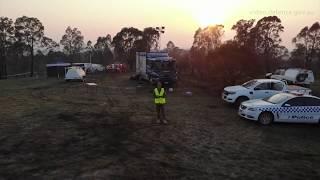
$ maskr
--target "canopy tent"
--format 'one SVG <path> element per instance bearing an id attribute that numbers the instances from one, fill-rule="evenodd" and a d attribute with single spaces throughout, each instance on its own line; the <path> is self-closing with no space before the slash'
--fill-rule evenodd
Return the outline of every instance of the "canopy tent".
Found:
<path id="1" fill-rule="evenodd" d="M 80 67 L 74 66 L 72 67 L 71 67 L 66 68 L 65 72 L 66 70 L 65 80 L 83 80 L 83 79 L 86 75 L 85 71 Z"/>
<path id="2" fill-rule="evenodd" d="M 51 77 L 64 78 L 65 76 L 65 69 L 66 67 L 70 67 L 71 65 L 71 63 L 55 63 L 53 64 L 48 64 L 46 65 L 47 73 L 47 77 Z"/>

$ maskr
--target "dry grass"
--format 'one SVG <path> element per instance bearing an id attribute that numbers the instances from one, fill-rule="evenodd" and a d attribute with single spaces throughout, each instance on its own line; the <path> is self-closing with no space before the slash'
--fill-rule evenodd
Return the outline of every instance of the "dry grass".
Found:
<path id="1" fill-rule="evenodd" d="M 138 84 L 133 81 L 129 81 L 127 75 L 115 76 L 105 76 L 93 76 L 87 81 L 99 83 L 99 88 L 97 93 L 92 89 L 88 94 L 84 85 L 77 83 L 66 83 L 62 81 L 49 79 L 35 80 L 29 79 L 0 81 L 0 179 L 162 179 L 320 179 L 320 161 L 319 126 L 314 125 L 288 124 L 278 124 L 268 127 L 262 127 L 253 122 L 240 119 L 236 113 L 236 109 L 228 106 L 221 102 L 220 97 L 209 95 L 201 89 L 190 87 L 181 83 L 174 93 L 168 95 L 167 115 L 170 122 L 169 126 L 153 124 L 155 117 L 151 91 L 152 87 L 146 84 Z M 186 90 L 192 90 L 193 96 L 187 98 L 183 95 Z"/>

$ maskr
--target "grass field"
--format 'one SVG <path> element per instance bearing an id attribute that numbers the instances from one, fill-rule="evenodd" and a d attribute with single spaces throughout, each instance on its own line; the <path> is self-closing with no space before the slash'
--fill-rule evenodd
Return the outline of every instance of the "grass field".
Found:
<path id="1" fill-rule="evenodd" d="M 168 103 L 166 108 L 169 125 L 159 125 L 154 123 L 155 115 L 150 85 L 129 81 L 127 75 L 101 75 L 89 77 L 88 82 L 96 82 L 99 86 L 97 92 L 93 89 L 88 89 L 81 83 L 67 83 L 61 80 L 49 79 L 25 79 L 0 81 L 0 179 L 155 179 L 302 179 L 320 179 L 320 134 L 319 125 L 293 124 L 277 124 L 267 127 L 262 127 L 256 123 L 240 119 L 237 115 L 237 110 L 223 103 L 218 95 L 208 94 L 201 89 L 194 88 L 181 84 L 173 93 L 168 93 Z M 186 90 L 192 91 L 194 96 L 188 97 L 183 95 Z M 319 84 L 313 87 L 319 89 Z"/>

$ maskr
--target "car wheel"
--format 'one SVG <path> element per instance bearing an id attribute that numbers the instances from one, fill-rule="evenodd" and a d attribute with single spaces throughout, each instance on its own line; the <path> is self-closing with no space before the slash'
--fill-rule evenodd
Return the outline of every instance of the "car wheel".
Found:
<path id="1" fill-rule="evenodd" d="M 258 120 L 260 124 L 265 125 L 269 125 L 273 122 L 274 118 L 273 114 L 269 112 L 264 112 L 260 114 Z"/>
<path id="2" fill-rule="evenodd" d="M 249 98 L 247 97 L 242 96 L 238 98 L 237 99 L 235 103 L 235 106 L 238 108 L 241 104 L 243 102 L 249 100 Z"/>

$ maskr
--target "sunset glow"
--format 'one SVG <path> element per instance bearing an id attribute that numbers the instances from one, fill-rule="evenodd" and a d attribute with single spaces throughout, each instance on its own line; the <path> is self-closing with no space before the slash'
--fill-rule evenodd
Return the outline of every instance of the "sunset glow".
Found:
<path id="1" fill-rule="evenodd" d="M 226 23 L 227 19 L 231 17 L 232 15 L 236 13 L 240 6 L 240 1 L 238 0 L 228 0 L 224 1 L 212 0 L 201 0 L 199 1 L 187 1 L 185 2 L 190 12 L 197 22 L 199 26 L 204 27 L 208 26 L 209 25 L 222 24 Z"/>
<path id="2" fill-rule="evenodd" d="M 282 180 L 293 179 L 320 179 L 320 0 L 0 0 L 0 179 L 55 179 L 59 180 L 78 179 L 160 179 L 194 180 L 203 179 L 278 179 Z"/>
<path id="3" fill-rule="evenodd" d="M 290 48 L 292 39 L 302 27 L 309 25 L 319 20 L 320 14 L 320 0 L 309 0 L 305 1 L 295 0 L 282 0 L 278 1 L 274 0 L 267 1 L 247 0 L 163 0 L 159 1 L 151 0 L 88 0 L 30 0 L 26 1 L 22 0 L 0 0 L 0 16 L 6 16 L 15 19 L 23 15 L 37 17 L 45 26 L 45 33 L 57 41 L 60 40 L 63 33 L 67 26 L 77 27 L 81 30 L 87 40 L 95 41 L 98 36 L 109 34 L 113 36 L 124 27 L 135 27 L 141 29 L 147 27 L 166 26 L 166 31 L 162 38 L 163 44 L 170 40 L 174 41 L 177 46 L 184 48 L 190 48 L 193 38 L 194 33 L 197 28 L 215 24 L 223 24 L 225 27 L 225 39 L 231 39 L 235 33 L 231 29 L 232 25 L 241 19 L 259 19 L 265 16 L 276 15 L 281 19 L 285 29 L 283 36 L 283 43 Z"/>

